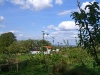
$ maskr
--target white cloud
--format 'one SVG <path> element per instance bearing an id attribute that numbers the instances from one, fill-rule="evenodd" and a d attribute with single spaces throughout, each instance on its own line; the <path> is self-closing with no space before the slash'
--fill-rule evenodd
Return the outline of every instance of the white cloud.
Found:
<path id="1" fill-rule="evenodd" d="M 14 35 L 15 33 L 15 35 L 18 40 L 22 40 L 24 38 L 25 40 L 25 37 L 23 33 L 23 32 L 16 30 L 11 30 L 8 32 L 12 32 Z"/>
<path id="2" fill-rule="evenodd" d="M 4 0 L 0 0 L 0 5 L 3 5 L 4 4 Z"/>
<path id="3" fill-rule="evenodd" d="M 76 35 L 77 37 L 78 32 L 74 30 L 70 31 L 55 31 L 50 34 L 52 36 L 61 37 L 61 35 L 63 39 L 66 38 L 68 39 L 75 38 Z"/>
<path id="4" fill-rule="evenodd" d="M 52 3 L 51 5 L 52 1 L 53 0 L 27 0 L 29 4 L 33 5 L 34 9 L 37 11 L 41 10 L 46 8 L 53 7 Z"/>
<path id="5" fill-rule="evenodd" d="M 55 3 L 55 4 L 59 4 L 59 5 L 63 4 L 63 1 L 61 0 L 56 0 Z"/>
<path id="6" fill-rule="evenodd" d="M 2 16 L 0 16 L 0 28 L 5 28 L 5 25 L 2 24 L 3 20 L 4 22 L 4 17 Z"/>
<path id="7" fill-rule="evenodd" d="M 58 27 L 60 30 L 69 30 L 78 29 L 78 26 L 76 26 L 74 21 L 64 21 L 60 23 Z"/>
<path id="8" fill-rule="evenodd" d="M 79 9 L 77 7 L 77 9 L 65 10 L 61 11 L 56 15 L 61 15 L 59 16 L 63 15 L 66 15 L 72 13 L 70 12 L 78 11 L 79 13 Z M 85 6 L 91 4 L 88 2 L 83 2 L 81 6 L 81 7 L 84 11 L 85 7 Z M 90 9 L 86 9 L 86 12 L 90 11 L 88 10 Z M 93 0 L 91 3 L 95 2 L 95 0 Z"/>
<path id="9" fill-rule="evenodd" d="M 55 28 L 54 25 L 47 26 L 49 27 L 47 28 L 51 29 Z"/>
<path id="10" fill-rule="evenodd" d="M 20 33 L 20 31 L 16 30 L 12 30 L 9 32 L 16 33 Z"/>
<path id="11" fill-rule="evenodd" d="M 58 42 L 64 43 L 63 40 L 66 39 L 64 40 L 68 40 L 71 42 L 69 43 L 75 45 L 75 41 L 75 37 L 79 37 L 77 36 L 78 34 L 78 30 L 77 32 L 78 26 L 76 26 L 74 21 L 61 21 L 63 22 L 59 23 L 57 27 L 53 25 L 49 25 L 48 28 L 52 30 L 53 29 L 55 30 L 53 31 L 51 31 L 51 33 L 49 33 L 48 40 L 50 40 L 52 42 L 53 39 L 50 37 L 54 37 L 55 39 L 55 44 Z M 50 32 L 50 30 L 48 31 Z M 73 40 L 74 42 L 72 42 Z M 57 29 L 56 30 L 56 28 L 57 28 Z"/>
<path id="12" fill-rule="evenodd" d="M 5 25 L 0 25 L 0 28 L 5 28 Z"/>
<path id="13" fill-rule="evenodd" d="M 49 29 L 60 30 L 58 28 L 53 25 L 49 25 L 48 27 Z"/>
<path id="14" fill-rule="evenodd" d="M 75 26 L 75 22 L 73 21 L 63 21 L 60 23 L 59 24 L 56 28 L 54 25 L 50 25 L 46 28 L 51 29 L 53 29 L 57 31 L 66 31 L 77 30 L 79 28 L 76 24 Z"/>
<path id="15" fill-rule="evenodd" d="M 72 12 L 71 10 L 65 10 L 60 12 L 59 11 L 58 15 L 64 15 L 68 14 Z"/>
<path id="16" fill-rule="evenodd" d="M 25 9 L 29 9 L 37 11 L 39 11 L 46 8 L 53 7 L 52 3 L 51 5 L 52 1 L 53 0 L 7 0 L 16 5 L 18 5 L 20 6 L 20 8 Z"/>
<path id="17" fill-rule="evenodd" d="M 52 42 L 53 39 L 50 37 L 54 37 L 55 43 L 56 45 L 58 41 L 59 42 L 64 44 L 63 40 L 68 40 L 71 45 L 75 45 L 76 44 L 75 41 L 75 37 L 77 37 L 78 33 L 78 31 L 71 30 L 73 31 L 55 31 L 50 33 L 48 39 Z M 73 39 L 73 43 L 72 41 Z"/>
<path id="18" fill-rule="evenodd" d="M 16 35 L 19 37 L 17 38 L 22 37 L 24 36 L 24 35 L 20 33 L 21 34 Z"/>
<path id="19" fill-rule="evenodd" d="M 39 36 L 35 35 L 37 36 L 31 35 L 26 35 L 22 32 L 17 30 L 13 30 L 9 31 L 11 32 L 16 36 L 17 40 L 25 40 L 30 38 L 33 39 L 40 39 L 40 34 Z M 42 39 L 42 38 L 41 37 L 41 39 Z"/>
<path id="20" fill-rule="evenodd" d="M 71 12 L 75 11 L 79 11 L 79 9 L 73 9 L 69 10 L 65 10 L 61 11 L 56 15 L 64 15 L 71 14 Z"/>
<path id="21" fill-rule="evenodd" d="M 24 5 L 25 3 L 25 1 L 23 0 L 7 0 L 16 5 Z"/>
<path id="22" fill-rule="evenodd" d="M 0 16 L 0 22 L 4 20 L 4 17 L 2 16 Z"/>

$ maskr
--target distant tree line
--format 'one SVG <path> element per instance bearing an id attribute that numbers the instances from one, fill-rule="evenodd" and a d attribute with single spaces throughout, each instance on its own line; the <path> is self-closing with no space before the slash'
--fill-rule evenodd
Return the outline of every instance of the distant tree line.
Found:
<path id="1" fill-rule="evenodd" d="M 0 35 L 0 53 L 9 53 L 7 52 L 11 53 L 15 53 L 13 54 L 18 53 L 26 53 L 33 49 L 35 47 L 41 48 L 39 47 L 43 46 L 51 45 L 51 43 L 49 41 L 45 40 L 36 40 L 32 39 L 22 40 L 17 40 L 15 35 L 11 32 L 6 32 L 8 33 L 4 33 Z"/>

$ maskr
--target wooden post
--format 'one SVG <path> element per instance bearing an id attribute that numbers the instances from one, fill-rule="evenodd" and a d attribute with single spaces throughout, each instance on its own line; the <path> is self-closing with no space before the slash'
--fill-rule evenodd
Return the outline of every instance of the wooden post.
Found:
<path id="1" fill-rule="evenodd" d="M 0 66 L 0 72 L 1 70 L 1 64 Z"/>
<path id="2" fill-rule="evenodd" d="M 16 64 L 16 70 L 18 73 L 18 61 Z"/>

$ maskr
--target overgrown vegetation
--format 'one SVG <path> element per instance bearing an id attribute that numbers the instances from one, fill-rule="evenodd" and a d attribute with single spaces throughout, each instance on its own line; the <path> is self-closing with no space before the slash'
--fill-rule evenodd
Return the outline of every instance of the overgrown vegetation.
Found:
<path id="1" fill-rule="evenodd" d="M 79 47 L 66 47 L 68 48 L 63 47 L 58 53 L 48 54 L 44 56 L 44 54 L 42 53 L 34 55 L 32 54 L 16 55 L 18 56 L 14 55 L 12 57 L 16 56 L 17 59 L 19 59 L 18 66 L 19 66 L 18 69 L 18 73 L 17 71 L 16 73 L 17 69 L 15 64 L 11 64 L 12 70 L 9 70 L 9 66 L 7 65 L 1 67 L 1 69 L 0 74 L 3 75 L 27 75 L 25 74 L 32 75 L 74 75 L 72 74 L 79 75 L 100 75 L 100 67 L 98 66 L 94 66 L 93 63 L 94 60 L 93 59 L 90 54 L 89 56 L 88 53 L 86 51 Z M 44 59 L 45 57 L 45 61 Z"/>

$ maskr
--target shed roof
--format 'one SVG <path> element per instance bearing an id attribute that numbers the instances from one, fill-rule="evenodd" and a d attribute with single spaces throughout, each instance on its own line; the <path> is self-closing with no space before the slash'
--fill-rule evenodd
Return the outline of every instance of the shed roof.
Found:
<path id="1" fill-rule="evenodd" d="M 50 49 L 51 48 L 53 47 L 51 46 L 45 46 L 45 47 Z"/>

